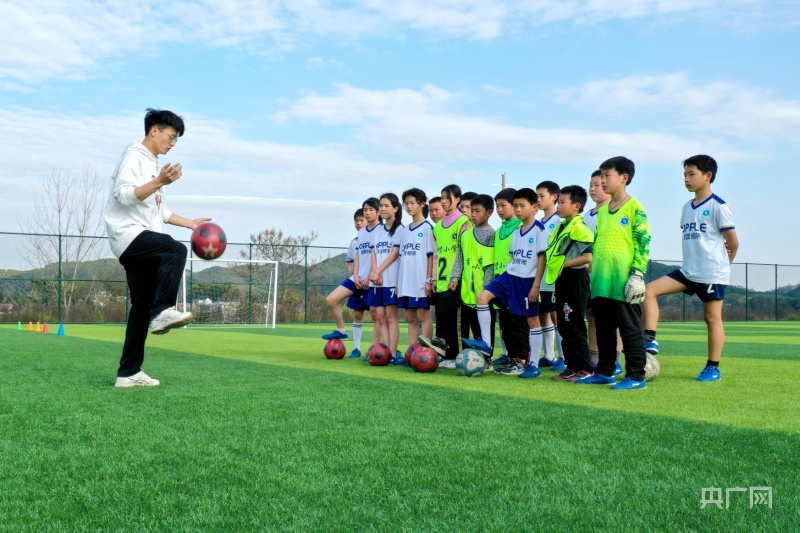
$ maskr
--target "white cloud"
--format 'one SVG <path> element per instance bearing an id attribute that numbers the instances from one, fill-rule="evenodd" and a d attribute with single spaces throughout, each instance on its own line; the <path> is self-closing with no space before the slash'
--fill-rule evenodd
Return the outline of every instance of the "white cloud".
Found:
<path id="1" fill-rule="evenodd" d="M 510 125 L 496 118 L 458 114 L 448 110 L 448 105 L 460 101 L 459 96 L 435 86 L 427 86 L 418 91 L 407 89 L 376 91 L 342 85 L 335 94 L 328 96 L 310 94 L 292 103 L 278 117 L 283 121 L 295 118 L 320 121 L 325 124 L 355 126 L 360 140 L 406 156 L 428 158 L 433 160 L 488 161 L 585 162 L 595 163 L 611 154 L 627 153 L 638 160 L 654 162 L 671 162 L 682 154 L 691 152 L 709 144 L 707 139 L 700 141 L 662 131 L 640 131 L 630 132 L 581 128 L 560 128 Z M 730 158 L 741 158 L 742 154 L 712 141 L 716 149 Z"/>
<path id="2" fill-rule="evenodd" d="M 693 20 L 706 20 L 709 24 L 734 26 L 740 31 L 752 31 L 766 27 L 790 27 L 800 25 L 800 12 L 797 0 L 767 3 L 763 0 L 387 0 L 358 0 L 348 3 L 319 0 L 249 0 L 234 2 L 227 0 L 174 1 L 140 0 L 135 2 L 77 0 L 31 0 L 24 2 L 0 0 L 0 32 L 3 36 L 3 52 L 0 56 L 0 77 L 30 83 L 53 78 L 82 78 L 97 70 L 102 61 L 134 53 L 158 51 L 162 47 L 186 44 L 215 47 L 240 46 L 249 53 L 274 52 L 304 45 L 316 36 L 335 35 L 343 41 L 373 35 L 401 37 L 406 30 L 422 32 L 430 38 L 459 37 L 480 40 L 496 40 L 511 31 L 521 33 L 552 23 L 595 24 L 613 19 L 652 18 L 663 22 L 665 16 L 690 13 Z M 673 23 L 684 23 L 683 17 L 674 17 Z"/>
<path id="3" fill-rule="evenodd" d="M 596 80 L 575 88 L 556 91 L 557 102 L 596 113 L 619 117 L 635 116 L 641 121 L 643 113 L 669 115 L 668 124 L 689 131 L 694 134 L 712 132 L 719 137 L 734 137 L 741 140 L 763 142 L 774 140 L 800 141 L 800 100 L 781 99 L 770 90 L 727 81 L 701 83 L 683 72 L 659 76 L 632 76 L 610 80 Z"/>

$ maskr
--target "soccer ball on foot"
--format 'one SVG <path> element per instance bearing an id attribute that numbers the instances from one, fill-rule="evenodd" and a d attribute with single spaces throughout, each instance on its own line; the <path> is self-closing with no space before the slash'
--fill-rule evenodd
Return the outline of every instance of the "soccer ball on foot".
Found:
<path id="1" fill-rule="evenodd" d="M 455 365 L 456 369 L 460 375 L 470 377 L 476 377 L 481 375 L 484 371 L 486 367 L 486 362 L 484 356 L 478 351 L 471 348 L 467 348 L 458 353 L 455 360 Z"/>
<path id="2" fill-rule="evenodd" d="M 324 355 L 329 359 L 341 359 L 345 356 L 346 352 L 346 347 L 343 342 L 339 339 L 328 340 L 325 345 L 324 350 Z"/>
<path id="3" fill-rule="evenodd" d="M 227 246 L 227 238 L 225 233 L 219 225 L 207 222 L 198 226 L 193 232 L 191 238 L 192 252 L 201 259 L 209 260 L 216 259 L 222 256 Z"/>
<path id="4" fill-rule="evenodd" d="M 426 373 L 435 372 L 438 368 L 438 359 L 435 351 L 429 348 L 421 347 L 415 350 L 409 361 L 409 365 L 416 371 L 422 373 Z"/>
<path id="5" fill-rule="evenodd" d="M 367 353 L 369 363 L 373 366 L 384 366 L 389 364 L 391 355 L 391 351 L 387 345 L 382 343 L 376 343 L 371 345 Z"/>
<path id="6" fill-rule="evenodd" d="M 645 372 L 645 381 L 651 381 L 655 379 L 659 375 L 660 371 L 660 364 L 657 358 L 648 352 L 646 355 Z"/>

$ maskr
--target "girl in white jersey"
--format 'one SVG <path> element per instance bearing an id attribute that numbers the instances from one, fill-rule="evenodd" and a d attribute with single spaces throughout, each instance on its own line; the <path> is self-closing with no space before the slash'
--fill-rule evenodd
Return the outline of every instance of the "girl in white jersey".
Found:
<path id="1" fill-rule="evenodd" d="M 386 193 L 380 197 L 379 214 L 384 222 L 378 229 L 372 248 L 372 271 L 369 277 L 369 291 L 367 295 L 367 302 L 370 307 L 370 312 L 380 332 L 383 342 L 388 345 L 392 354 L 392 363 L 402 364 L 395 355 L 399 341 L 399 329 L 397 299 L 397 282 L 399 267 L 398 261 L 400 242 L 404 228 L 401 223 L 402 213 L 398 197 L 392 193 Z"/>
<path id="2" fill-rule="evenodd" d="M 398 308 L 405 308 L 408 325 L 408 345 L 417 344 L 419 333 L 431 338 L 433 329 L 428 298 L 434 289 L 434 256 L 436 249 L 436 243 L 433 234 L 433 226 L 426 220 L 427 216 L 426 194 L 417 187 L 404 192 L 402 196 L 406 211 L 412 218 L 403 235 L 400 244 L 398 287 Z"/>

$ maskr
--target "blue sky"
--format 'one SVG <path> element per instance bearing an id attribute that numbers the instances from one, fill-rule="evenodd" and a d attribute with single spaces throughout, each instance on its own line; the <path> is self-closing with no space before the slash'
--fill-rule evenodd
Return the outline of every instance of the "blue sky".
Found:
<path id="1" fill-rule="evenodd" d="M 800 1 L 741 0 L 529 0 L 259 1 L 89 2 L 85 0 L 0 2 L 0 153 L 4 161 L 0 175 L 6 211 L 0 231 L 22 230 L 41 191 L 39 180 L 57 169 L 79 170 L 89 166 L 105 184 L 126 144 L 143 139 L 142 115 L 146 107 L 170 108 L 186 118 L 187 133 L 163 162 L 182 162 L 185 176 L 167 191 L 169 208 L 187 217 L 210 216 L 226 229 L 231 241 L 247 242 L 249 234 L 273 225 L 293 234 L 319 233 L 316 245 L 345 246 L 352 235 L 351 213 L 364 198 L 417 186 L 434 196 L 445 184 L 458 183 L 463 189 L 494 194 L 503 171 L 518 188 L 551 179 L 561 184 L 586 184 L 592 171 L 607 157 L 626 154 L 638 167 L 629 191 L 643 202 L 651 220 L 653 259 L 680 259 L 679 213 L 689 196 L 683 187 L 681 160 L 697 153 L 709 153 L 721 164 L 714 191 L 731 204 L 742 244 L 738 261 L 800 264 L 800 256 L 764 214 L 792 211 L 800 190 L 793 175 L 800 161 Z M 179 228 L 171 233 L 185 239 L 189 233 Z"/>

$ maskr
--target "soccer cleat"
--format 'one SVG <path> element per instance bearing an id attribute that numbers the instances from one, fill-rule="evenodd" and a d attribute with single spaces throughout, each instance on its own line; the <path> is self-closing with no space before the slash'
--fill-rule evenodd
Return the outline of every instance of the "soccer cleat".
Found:
<path id="1" fill-rule="evenodd" d="M 551 370 L 558 372 L 560 372 L 566 369 L 567 368 L 563 357 L 559 357 L 559 358 L 555 360 L 552 366 Z"/>
<path id="2" fill-rule="evenodd" d="M 360 349 L 354 348 L 349 356 L 349 358 L 361 358 L 362 356 Z"/>
<path id="3" fill-rule="evenodd" d="M 606 385 L 612 385 L 616 383 L 615 377 L 611 376 L 607 376 L 600 374 L 596 373 L 589 376 L 579 379 L 575 381 L 576 384 L 593 385 L 591 384 Z"/>
<path id="4" fill-rule="evenodd" d="M 539 359 L 538 367 L 542 368 L 546 368 L 553 367 L 556 362 L 555 360 L 548 359 L 544 357 L 543 357 Z"/>
<path id="5" fill-rule="evenodd" d="M 541 370 L 536 366 L 530 363 L 526 365 L 523 371 L 519 376 L 521 378 L 536 378 L 541 376 Z"/>
<path id="6" fill-rule="evenodd" d="M 433 349 L 440 357 L 444 357 L 448 346 L 445 341 L 439 338 L 429 338 L 422 335 L 418 335 L 418 340 L 421 345 L 425 347 Z"/>
<path id="7" fill-rule="evenodd" d="M 362 359 L 363 362 L 369 362 L 369 359 L 368 355 L 364 355 L 364 357 Z"/>
<path id="8" fill-rule="evenodd" d="M 331 333 L 325 334 L 320 337 L 325 340 L 345 340 L 349 338 L 347 332 L 343 333 L 337 330 L 333 330 Z"/>
<path id="9" fill-rule="evenodd" d="M 485 357 L 486 363 L 486 364 L 484 372 L 493 372 L 494 368 L 494 363 L 491 357 L 487 357 L 486 359 Z"/>
<path id="10" fill-rule="evenodd" d="M 186 312 L 181 312 L 172 307 L 164 310 L 155 317 L 151 322 L 151 334 L 165 334 L 171 329 L 184 326 L 191 322 L 193 317 L 192 313 Z"/>
<path id="11" fill-rule="evenodd" d="M 614 376 L 618 376 L 622 374 L 623 374 L 623 368 L 620 362 L 616 360 L 615 365 Z"/>
<path id="12" fill-rule="evenodd" d="M 505 366 L 511 363 L 511 358 L 509 358 L 507 354 L 493 361 L 494 367 L 499 368 Z"/>
<path id="13" fill-rule="evenodd" d="M 157 386 L 160 384 L 159 380 L 152 378 L 142 371 L 140 371 L 132 376 L 124 377 L 117 377 L 115 384 L 115 387 L 124 388 L 139 386 L 149 386 L 147 387 Z"/>
<path id="14" fill-rule="evenodd" d="M 646 381 L 642 380 L 640 381 L 626 376 L 624 380 L 611 386 L 611 389 L 616 390 L 624 390 L 643 389 L 647 387 Z"/>
<path id="15" fill-rule="evenodd" d="M 402 366 L 407 366 L 408 364 L 404 357 L 403 357 L 401 352 L 399 350 L 396 352 L 396 356 L 390 358 L 390 363 L 391 365 Z"/>
<path id="16" fill-rule="evenodd" d="M 455 360 L 453 359 L 442 359 L 439 363 L 439 368 L 450 369 L 455 369 Z"/>
<path id="17" fill-rule="evenodd" d="M 473 340 L 465 338 L 462 338 L 463 345 L 476 350 L 486 357 L 491 356 L 492 348 L 484 340 L 480 339 Z"/>
<path id="18" fill-rule="evenodd" d="M 573 376 L 569 377 L 568 380 L 573 383 L 580 379 L 582 379 L 593 375 L 593 373 L 585 370 L 579 370 L 579 371 L 573 374 Z"/>
<path id="19" fill-rule="evenodd" d="M 646 344 L 646 352 L 651 354 L 652 355 L 657 355 L 659 352 L 659 346 L 657 341 L 653 340 L 654 341 L 647 341 Z"/>
<path id="20" fill-rule="evenodd" d="M 704 368 L 701 372 L 696 379 L 697 381 L 706 382 L 718 381 L 721 380 L 721 372 L 717 366 L 713 366 L 709 365 Z"/>
<path id="21" fill-rule="evenodd" d="M 568 368 L 558 374 L 553 376 L 552 375 L 552 379 L 560 381 L 573 381 L 573 378 L 578 379 L 574 377 L 579 375 Z"/>
<path id="22" fill-rule="evenodd" d="M 502 375 L 515 376 L 521 375 L 525 371 L 521 364 L 517 361 L 512 361 L 510 364 L 500 369 L 495 370 L 495 373 Z"/>

